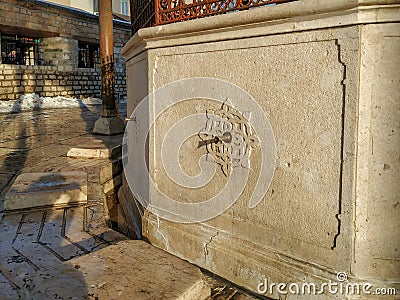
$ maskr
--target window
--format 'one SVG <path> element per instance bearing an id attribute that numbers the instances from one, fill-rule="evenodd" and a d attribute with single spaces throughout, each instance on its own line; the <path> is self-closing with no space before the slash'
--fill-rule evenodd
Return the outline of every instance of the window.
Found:
<path id="1" fill-rule="evenodd" d="M 126 15 L 128 15 L 128 0 L 121 0 L 121 14 Z"/>
<path id="2" fill-rule="evenodd" d="M 1 57 L 3 65 L 4 64 L 29 65 L 40 65 L 40 61 L 39 48 L 40 39 L 34 38 L 21 37 L 17 35 L 1 35 Z"/>
<path id="3" fill-rule="evenodd" d="M 98 0 L 93 0 L 93 10 L 95 11 L 93 11 L 95 14 L 99 12 L 98 4 Z"/>
<path id="4" fill-rule="evenodd" d="M 81 68 L 99 68 L 100 66 L 100 52 L 99 47 L 98 45 L 79 42 L 78 47 L 79 47 L 78 60 L 78 67 Z"/>

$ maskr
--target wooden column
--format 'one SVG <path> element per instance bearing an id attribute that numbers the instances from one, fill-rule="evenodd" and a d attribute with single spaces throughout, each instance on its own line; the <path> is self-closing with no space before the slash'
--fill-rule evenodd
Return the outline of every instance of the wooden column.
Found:
<path id="1" fill-rule="evenodd" d="M 113 23 L 112 0 L 99 0 L 99 14 L 100 36 L 101 73 L 102 83 L 102 89 L 101 93 L 102 99 L 102 107 L 100 119 L 96 121 L 93 132 L 100 134 L 109 135 L 123 133 L 124 131 L 124 122 L 119 117 L 115 96 L 115 76 L 114 53 Z"/>
<path id="2" fill-rule="evenodd" d="M 115 76 L 114 53 L 113 23 L 112 8 L 112 0 L 99 0 L 99 12 L 100 34 L 101 69 L 102 85 L 102 103 L 103 105 L 101 115 L 103 117 L 117 116 L 118 114 L 115 96 Z"/>

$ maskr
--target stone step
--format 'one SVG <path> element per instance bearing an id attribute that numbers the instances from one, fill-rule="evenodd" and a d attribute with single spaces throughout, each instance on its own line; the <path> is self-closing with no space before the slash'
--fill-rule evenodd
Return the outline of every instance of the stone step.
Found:
<path id="1" fill-rule="evenodd" d="M 110 148 L 103 148 L 99 145 L 94 145 L 90 146 L 88 145 L 86 149 L 84 146 L 79 146 L 71 148 L 67 153 L 67 157 L 76 158 L 87 158 L 104 159 L 114 157 L 122 154 L 121 146 L 117 146 Z"/>
<path id="2" fill-rule="evenodd" d="M 80 257 L 72 259 L 46 271 L 37 271 L 28 278 L 23 288 L 24 295 L 29 299 L 53 299 L 56 295 L 61 299 L 87 299 L 89 294 L 90 299 L 131 299 L 140 300 L 144 299 L 161 300 L 203 300 L 210 296 L 210 288 L 203 280 L 202 274 L 198 268 L 151 245 L 141 240 L 126 240 Z"/>
<path id="3" fill-rule="evenodd" d="M 73 147 L 68 151 L 67 156 L 72 158 L 105 159 L 122 155 L 122 148 L 121 144 L 122 136 L 112 137 L 86 136 L 80 140 L 78 144 L 73 145 Z"/>
<path id="4" fill-rule="evenodd" d="M 19 175 L 16 179 L 13 184 L 5 195 L 4 206 L 4 211 L 27 209 L 35 207 L 54 206 L 63 206 L 87 201 L 87 176 L 86 172 L 82 172 L 72 171 L 74 172 L 52 173 L 27 173 Z"/>

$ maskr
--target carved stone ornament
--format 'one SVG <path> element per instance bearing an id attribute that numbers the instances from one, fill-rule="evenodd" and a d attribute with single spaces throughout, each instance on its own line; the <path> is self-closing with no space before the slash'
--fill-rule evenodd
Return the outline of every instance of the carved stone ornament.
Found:
<path id="1" fill-rule="evenodd" d="M 202 141 L 198 145 L 205 145 L 208 154 L 213 156 L 215 162 L 221 166 L 222 171 L 225 176 L 229 175 L 234 167 L 250 168 L 250 159 L 251 149 L 256 147 L 259 142 L 258 138 L 253 132 L 252 126 L 249 122 L 250 114 L 246 117 L 245 114 L 241 113 L 230 105 L 226 101 L 219 110 L 213 111 L 206 111 L 207 120 L 206 127 L 198 134 Z"/>

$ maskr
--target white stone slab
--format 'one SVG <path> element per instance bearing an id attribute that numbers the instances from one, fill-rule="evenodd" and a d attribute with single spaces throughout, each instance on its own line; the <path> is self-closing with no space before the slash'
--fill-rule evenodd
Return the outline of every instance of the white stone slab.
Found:
<path id="1" fill-rule="evenodd" d="M 90 143 L 78 145 L 72 148 L 68 151 L 67 156 L 73 158 L 91 158 L 104 159 L 114 157 L 121 154 L 121 145 L 107 145 L 98 140 L 94 140 Z"/>
<path id="2" fill-rule="evenodd" d="M 55 294 L 62 299 L 87 299 L 88 295 L 93 299 L 132 299 L 139 300 L 143 299 L 162 300 L 204 300 L 210 295 L 210 287 L 203 281 L 201 272 L 198 268 L 141 240 L 128 240 L 102 249 L 98 251 L 70 260 L 47 271 L 38 271 L 27 279 L 22 292 L 30 299 L 54 299 Z"/>
<path id="3" fill-rule="evenodd" d="M 33 207 L 52 206 L 58 206 L 87 201 L 87 176 L 85 172 L 66 172 L 64 173 L 28 173 L 19 175 L 5 196 L 4 206 L 4 210 L 28 209 Z"/>

